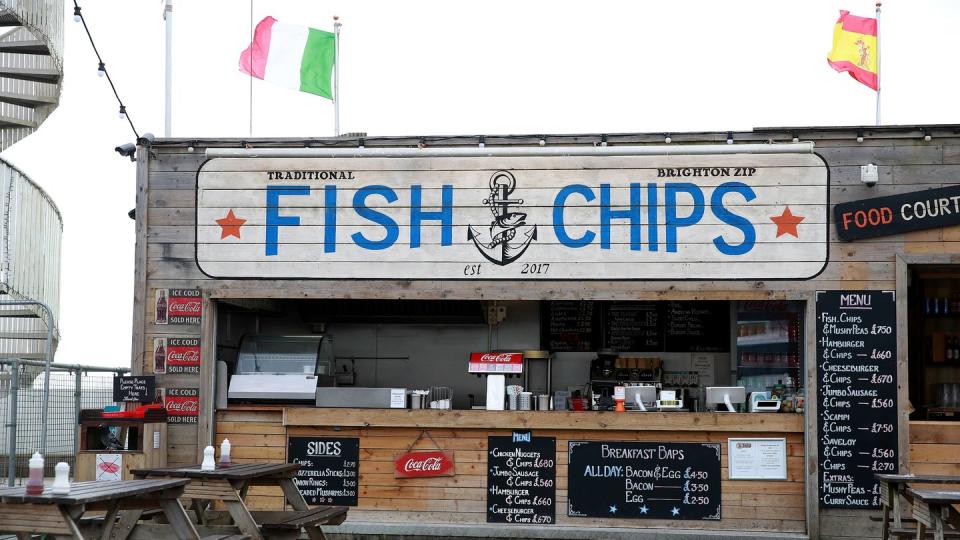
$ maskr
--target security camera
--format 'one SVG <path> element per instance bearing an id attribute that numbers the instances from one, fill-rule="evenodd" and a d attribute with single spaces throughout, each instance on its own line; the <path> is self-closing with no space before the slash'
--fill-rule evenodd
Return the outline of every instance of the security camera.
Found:
<path id="1" fill-rule="evenodd" d="M 129 157 L 131 161 L 135 161 L 136 147 L 133 143 L 126 143 L 119 146 L 115 147 L 115 151 L 121 155 L 125 157 Z"/>
<path id="2" fill-rule="evenodd" d="M 149 146 L 154 142 L 155 138 L 154 134 L 148 132 L 141 135 L 137 140 L 137 145 L 144 146 Z"/>
<path id="3" fill-rule="evenodd" d="M 878 167 L 873 164 L 868 164 L 861 167 L 861 182 L 868 187 L 874 187 L 878 182 Z"/>

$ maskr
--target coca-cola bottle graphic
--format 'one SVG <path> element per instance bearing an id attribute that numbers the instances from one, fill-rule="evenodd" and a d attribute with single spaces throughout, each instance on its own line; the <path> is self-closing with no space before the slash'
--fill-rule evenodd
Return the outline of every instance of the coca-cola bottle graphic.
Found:
<path id="1" fill-rule="evenodd" d="M 155 344 L 154 363 L 154 372 L 162 374 L 166 372 L 166 368 L 165 364 L 166 360 L 166 349 L 163 339 L 160 340 L 156 340 Z"/>
<path id="2" fill-rule="evenodd" d="M 157 291 L 156 310 L 156 324 L 168 324 L 168 317 L 167 313 L 168 309 L 167 296 L 166 290 L 161 289 Z"/>

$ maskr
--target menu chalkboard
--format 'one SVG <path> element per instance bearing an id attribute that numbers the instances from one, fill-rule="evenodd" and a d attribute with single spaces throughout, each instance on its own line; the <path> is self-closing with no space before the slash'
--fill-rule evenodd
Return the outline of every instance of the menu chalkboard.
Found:
<path id="1" fill-rule="evenodd" d="M 663 351 L 664 332 L 663 317 L 663 304 L 655 302 L 611 302 L 605 306 L 604 315 L 604 347 L 619 352 L 650 352 Z"/>
<path id="2" fill-rule="evenodd" d="M 359 469 L 359 438 L 292 437 L 288 437 L 288 462 L 301 465 L 293 480 L 307 503 L 313 505 L 322 504 L 326 505 L 357 506 Z"/>
<path id="3" fill-rule="evenodd" d="M 682 520 L 721 520 L 721 449 L 719 443 L 671 443 L 610 441 L 569 441 L 568 480 L 568 515 L 574 517 L 636 518 Z"/>
<path id="4" fill-rule="evenodd" d="M 687 301 L 685 302 L 668 302 L 666 309 L 666 351 L 677 352 L 727 352 L 730 348 L 730 304 L 726 301 Z"/>
<path id="5" fill-rule="evenodd" d="M 139 402 L 148 403 L 154 401 L 156 393 L 155 376 L 116 376 L 113 381 L 113 402 Z"/>
<path id="6" fill-rule="evenodd" d="M 541 346 L 555 352 L 586 352 L 595 351 L 601 348 L 598 330 L 599 326 L 599 303 L 591 301 L 549 301 L 541 305 L 543 310 Z"/>
<path id="7" fill-rule="evenodd" d="M 556 439 L 552 437 L 533 437 L 529 431 L 515 432 L 510 436 L 488 436 L 487 523 L 498 523 L 555 524 L 556 478 Z"/>
<path id="8" fill-rule="evenodd" d="M 896 473 L 898 460 L 896 309 L 894 291 L 816 291 L 816 307 L 817 375 L 819 403 L 818 430 L 820 481 L 820 507 L 874 508 L 879 506 L 879 487 L 874 477 L 874 473 Z"/>

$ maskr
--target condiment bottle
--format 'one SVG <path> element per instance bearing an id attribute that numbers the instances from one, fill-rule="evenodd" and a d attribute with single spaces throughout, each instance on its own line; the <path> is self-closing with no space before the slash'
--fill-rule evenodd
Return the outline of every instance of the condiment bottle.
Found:
<path id="1" fill-rule="evenodd" d="M 55 478 L 51 488 L 51 493 L 57 495 L 66 495 L 70 493 L 70 487 L 69 474 L 70 466 L 65 462 L 59 462 L 55 467 Z"/>
<path id="2" fill-rule="evenodd" d="M 230 467 L 231 463 L 230 453 L 231 449 L 231 445 L 228 439 L 225 438 L 221 444 L 220 466 L 224 468 Z"/>
<path id="3" fill-rule="evenodd" d="M 29 495 L 38 495 L 43 493 L 44 487 L 44 458 L 37 450 L 29 460 L 29 475 L 26 484 L 26 493 Z"/>
<path id="4" fill-rule="evenodd" d="M 207 446 L 204 450 L 204 455 L 203 460 L 201 464 L 201 470 L 208 471 L 215 470 L 216 466 L 214 458 L 214 453 L 215 451 L 213 446 Z"/>

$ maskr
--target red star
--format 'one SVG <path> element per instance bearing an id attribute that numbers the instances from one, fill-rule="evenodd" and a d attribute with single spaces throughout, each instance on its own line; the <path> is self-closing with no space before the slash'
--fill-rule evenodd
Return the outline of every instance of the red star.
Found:
<path id="1" fill-rule="evenodd" d="M 226 217 L 216 220 L 216 222 L 221 228 L 221 240 L 231 236 L 234 236 L 239 239 L 240 237 L 240 227 L 247 221 L 236 217 L 232 209 L 230 209 Z"/>
<path id="2" fill-rule="evenodd" d="M 782 235 L 787 234 L 792 235 L 797 238 L 799 238 L 797 229 L 797 225 L 805 219 L 805 217 L 792 214 L 788 206 L 786 206 L 782 214 L 778 216 L 771 216 L 770 218 L 777 226 L 776 238 L 778 238 Z"/>

